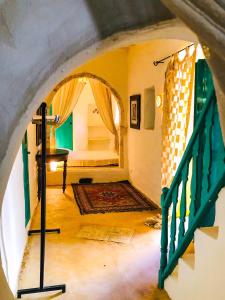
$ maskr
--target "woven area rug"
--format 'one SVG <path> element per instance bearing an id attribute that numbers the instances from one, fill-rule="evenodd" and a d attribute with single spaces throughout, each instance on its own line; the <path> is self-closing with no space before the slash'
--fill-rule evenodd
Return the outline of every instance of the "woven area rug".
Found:
<path id="1" fill-rule="evenodd" d="M 109 242 L 119 243 L 128 244 L 131 242 L 134 232 L 134 229 L 121 227 L 96 225 L 85 225 L 81 227 L 79 231 L 76 235 L 77 238 L 81 238 L 85 239 L 102 241 Z"/>
<path id="2" fill-rule="evenodd" d="M 148 199 L 135 189 L 127 180 L 123 182 L 105 183 L 83 184 L 72 184 L 73 189 L 75 198 L 80 210 L 80 214 L 93 214 L 97 213 L 120 212 L 138 211 L 149 210 L 153 210 L 158 208 L 152 201 Z"/>

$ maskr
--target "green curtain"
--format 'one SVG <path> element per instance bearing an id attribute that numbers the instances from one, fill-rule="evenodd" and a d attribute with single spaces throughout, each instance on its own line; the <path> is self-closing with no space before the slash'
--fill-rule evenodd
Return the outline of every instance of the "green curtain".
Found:
<path id="1" fill-rule="evenodd" d="M 23 139 L 22 144 L 22 148 L 23 166 L 23 170 L 24 188 L 25 206 L 25 226 L 27 225 L 30 219 L 30 200 L 29 181 L 29 174 L 28 155 L 28 145 L 27 132 L 26 132 Z"/>
<path id="2" fill-rule="evenodd" d="M 73 114 L 71 113 L 70 115 L 64 123 L 58 128 L 57 127 L 55 133 L 56 141 L 56 148 L 64 148 L 68 149 L 73 150 Z M 52 104 L 50 105 L 49 114 L 52 115 Z M 52 128 L 51 130 L 51 135 L 52 133 Z"/>
<path id="3" fill-rule="evenodd" d="M 70 115 L 66 121 L 58 128 L 57 128 L 55 133 L 56 139 L 56 147 L 59 148 L 64 148 L 68 149 L 73 150 L 73 116 L 71 113 Z"/>

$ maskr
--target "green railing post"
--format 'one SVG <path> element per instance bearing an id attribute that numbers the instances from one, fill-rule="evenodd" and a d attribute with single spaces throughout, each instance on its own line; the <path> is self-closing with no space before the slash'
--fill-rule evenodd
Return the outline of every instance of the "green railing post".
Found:
<path id="1" fill-rule="evenodd" d="M 189 160 L 187 160 L 182 171 L 182 191 L 180 207 L 180 222 L 179 226 L 178 243 L 178 247 L 183 238 L 185 233 L 185 229 L 186 213 L 186 196 L 188 176 L 189 166 Z"/>
<path id="2" fill-rule="evenodd" d="M 225 186 L 225 149 L 221 131 L 219 128 L 219 124 L 216 118 L 219 117 L 215 114 L 216 106 L 215 95 L 212 89 L 208 96 L 202 112 L 198 119 L 192 135 L 174 177 L 170 188 L 164 188 L 161 198 L 162 216 L 161 247 L 161 254 L 158 287 L 163 289 L 165 279 L 172 273 L 178 262 L 178 260 L 184 253 L 190 243 L 193 239 L 195 230 L 199 227 L 209 223 L 207 218 L 210 213 L 215 206 L 219 191 Z M 187 188 L 188 176 L 190 176 L 191 185 L 190 187 L 191 197 L 189 221 L 187 224 L 188 217 L 186 212 L 187 206 Z M 180 183 L 182 188 L 180 207 L 180 219 L 179 226 L 177 226 L 177 218 L 176 209 L 179 198 L 179 191 Z M 168 227 L 168 216 L 170 208 L 172 209 L 172 215 L 170 227 L 170 237 L 168 237 L 169 228 Z M 189 165 L 192 165 L 191 172 L 189 172 Z"/>
<path id="3" fill-rule="evenodd" d="M 163 289 L 165 279 L 172 273 L 177 264 L 179 259 L 185 252 L 194 237 L 195 230 L 202 226 L 209 226 L 213 225 L 215 216 L 215 203 L 218 197 L 218 193 L 225 184 L 225 149 L 219 122 L 215 92 L 212 83 L 207 90 L 207 97 L 196 121 L 194 130 L 177 169 L 170 188 L 164 188 L 161 198 L 162 214 L 161 249 L 161 254 L 159 276 L 158 287 Z M 172 214 L 170 226 L 170 238 L 168 235 L 169 230 L 168 225 L 168 213 L 171 208 Z M 187 199 L 190 190 L 190 204 L 189 208 L 190 212 L 189 217 L 187 213 Z M 180 214 L 179 226 L 178 227 L 177 204 L 180 199 L 180 205 L 178 211 Z M 190 178 L 190 188 L 188 182 L 188 175 Z M 189 172 L 189 166 L 191 167 Z"/>
<path id="4" fill-rule="evenodd" d="M 176 234 L 177 230 L 176 226 L 177 226 L 176 222 L 177 218 L 177 209 L 178 197 L 179 185 L 179 181 L 173 191 L 172 196 L 172 201 L 173 205 L 172 210 L 171 227 L 170 228 L 170 236 L 169 253 L 169 259 L 172 257 L 175 251 Z"/>
<path id="5" fill-rule="evenodd" d="M 161 240 L 161 251 L 160 266 L 159 275 L 158 286 L 161 290 L 164 286 L 164 277 L 163 273 L 165 268 L 167 264 L 167 260 L 168 244 L 168 208 L 165 204 L 165 200 L 167 193 L 169 189 L 165 187 L 162 190 L 161 200 L 162 214 L 162 221 Z"/>
<path id="6" fill-rule="evenodd" d="M 202 198 L 201 205 L 207 199 L 207 195 L 209 191 L 210 187 L 210 176 L 211 170 L 212 150 L 212 146 L 211 142 L 212 136 L 213 116 L 214 102 L 213 100 L 210 104 L 210 107 L 205 119 L 205 141 L 203 159 L 203 167 L 202 174 L 203 172 L 202 191 Z"/>
<path id="7" fill-rule="evenodd" d="M 199 163 L 202 159 L 202 154 L 199 150 L 200 146 L 200 136 L 199 134 L 196 138 L 196 140 L 193 146 L 192 155 L 192 170 L 191 189 L 191 197 L 190 210 L 189 223 L 189 227 L 192 222 L 200 205 L 199 204 L 200 200 L 198 199 L 197 188 L 200 181 L 201 184 L 202 180 L 202 179 L 197 176 L 201 174 L 200 171 L 202 171 L 198 169 Z"/>

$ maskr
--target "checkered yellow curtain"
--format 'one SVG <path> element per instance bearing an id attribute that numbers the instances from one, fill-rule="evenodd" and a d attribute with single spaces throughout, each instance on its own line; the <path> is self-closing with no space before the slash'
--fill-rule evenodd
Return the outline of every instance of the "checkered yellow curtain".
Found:
<path id="1" fill-rule="evenodd" d="M 196 46 L 191 55 L 188 47 L 185 49 L 186 53 L 185 57 L 181 60 L 179 60 L 178 54 L 175 54 L 170 61 L 167 68 L 165 76 L 164 99 L 163 110 L 162 133 L 162 186 L 169 187 L 176 172 L 178 166 L 183 154 L 186 144 L 186 140 L 190 116 L 194 75 L 196 52 Z"/>

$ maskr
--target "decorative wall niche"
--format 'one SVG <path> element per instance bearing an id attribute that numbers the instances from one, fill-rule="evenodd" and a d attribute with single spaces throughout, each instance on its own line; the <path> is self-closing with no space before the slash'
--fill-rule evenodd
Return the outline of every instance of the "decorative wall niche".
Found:
<path id="1" fill-rule="evenodd" d="M 155 87 L 153 86 L 149 88 L 146 88 L 144 91 L 144 129 L 153 130 L 154 130 L 155 116 Z"/>

